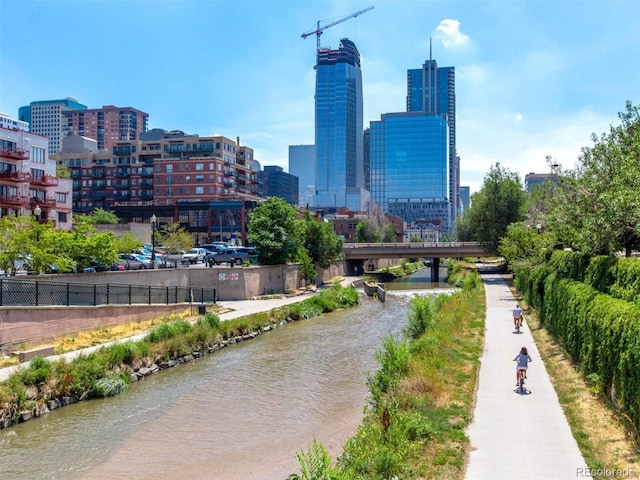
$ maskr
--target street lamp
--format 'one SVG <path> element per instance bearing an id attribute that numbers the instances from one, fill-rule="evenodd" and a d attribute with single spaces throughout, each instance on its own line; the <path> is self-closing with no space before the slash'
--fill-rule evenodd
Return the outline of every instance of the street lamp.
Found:
<path id="1" fill-rule="evenodd" d="M 152 269 L 155 269 L 156 265 L 156 255 L 155 251 L 156 245 L 156 239 L 155 235 L 157 222 L 157 218 L 155 214 L 153 214 L 150 219 L 152 231 L 152 244 L 151 265 Z"/>
<path id="2" fill-rule="evenodd" d="M 33 211 L 33 212 L 35 219 L 38 224 L 40 223 L 40 218 L 42 211 L 39 205 L 37 203 Z M 35 225 L 36 231 L 36 241 L 39 242 L 40 238 L 39 239 L 40 235 L 39 225 Z"/>

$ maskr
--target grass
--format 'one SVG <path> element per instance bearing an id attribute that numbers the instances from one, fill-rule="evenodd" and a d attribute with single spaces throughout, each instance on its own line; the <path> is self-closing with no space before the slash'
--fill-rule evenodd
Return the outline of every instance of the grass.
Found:
<path id="1" fill-rule="evenodd" d="M 41 347 L 47 345 L 54 345 L 54 350 L 56 355 L 78 350 L 85 348 L 103 344 L 145 333 L 153 329 L 155 326 L 175 320 L 176 318 L 191 319 L 195 319 L 197 316 L 192 316 L 188 308 L 183 314 L 166 315 L 145 321 L 131 322 L 109 328 L 105 328 L 61 336 L 46 344 L 32 344 L 27 342 L 20 345 L 18 350 L 27 350 Z M 6 358 L 0 358 L 0 368 L 2 368 L 18 365 L 19 361 L 17 354 Z M 222 311 L 217 305 L 208 305 L 208 311 L 215 313 L 222 313 Z"/>
<path id="2" fill-rule="evenodd" d="M 418 302 L 412 314 L 426 318 L 414 319 L 414 324 L 408 333 L 416 339 L 386 337 L 381 350 L 376 355 L 381 367 L 369 379 L 370 405 L 355 435 L 345 443 L 343 452 L 334 465 L 328 464 L 324 448 L 314 443 L 307 452 L 300 452 L 301 475 L 293 474 L 288 478 L 293 480 L 330 479 L 338 480 L 358 478 L 385 479 L 463 479 L 469 445 L 465 430 L 471 421 L 483 342 L 486 305 L 484 292 L 477 273 L 460 269 L 455 275 L 463 289 L 444 300 L 436 300 L 437 311 L 435 320 L 429 305 Z"/>
<path id="3" fill-rule="evenodd" d="M 607 469 L 613 475 L 615 470 L 636 472 L 634 476 L 640 474 L 640 447 L 635 440 L 636 434 L 620 415 L 612 408 L 608 400 L 598 391 L 593 389 L 588 379 L 584 378 L 578 367 L 572 363 L 561 347 L 541 325 L 535 311 L 528 308 L 525 312 L 526 320 L 545 365 L 575 439 L 589 467 L 593 470 Z M 514 296 L 522 306 L 524 302 L 520 293 L 512 285 L 510 276 L 505 275 Z"/>

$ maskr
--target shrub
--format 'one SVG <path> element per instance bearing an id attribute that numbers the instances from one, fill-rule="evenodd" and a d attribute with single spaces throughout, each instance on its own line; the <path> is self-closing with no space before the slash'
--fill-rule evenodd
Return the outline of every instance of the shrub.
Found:
<path id="1" fill-rule="evenodd" d="M 22 372 L 20 376 L 23 384 L 27 386 L 36 386 L 45 382 L 51 374 L 52 368 L 50 361 L 41 356 L 36 356 L 31 360 L 28 368 Z"/>
<path id="2" fill-rule="evenodd" d="M 97 397 L 109 397 L 117 395 L 127 390 L 129 383 L 121 376 L 114 374 L 110 374 L 95 381 L 93 389 Z"/>
<path id="3" fill-rule="evenodd" d="M 380 364 L 380 368 L 374 375 L 369 377 L 368 382 L 369 389 L 373 397 L 373 405 L 376 406 L 380 403 L 382 396 L 390 390 L 397 387 L 401 375 L 407 371 L 410 354 L 407 342 L 395 340 L 391 334 L 384 339 L 382 349 L 374 354 Z"/>
<path id="4" fill-rule="evenodd" d="M 437 310 L 436 309 L 436 303 L 432 297 L 428 295 L 420 295 L 413 298 L 410 303 L 408 317 L 408 322 L 404 329 L 405 334 L 411 339 L 415 339 L 419 337 L 432 326 L 435 322 Z"/>

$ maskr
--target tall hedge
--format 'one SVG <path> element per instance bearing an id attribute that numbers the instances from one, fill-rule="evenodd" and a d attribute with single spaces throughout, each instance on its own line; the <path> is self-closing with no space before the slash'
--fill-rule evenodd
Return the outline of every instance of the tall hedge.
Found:
<path id="1" fill-rule="evenodd" d="M 584 263 L 584 257 L 567 251 L 552 255 L 552 261 L 527 271 L 517 272 L 516 282 L 530 304 L 539 310 L 542 323 L 555 338 L 561 343 L 572 360 L 579 364 L 583 373 L 596 381 L 603 392 L 607 394 L 613 393 L 621 408 L 633 421 L 636 427 L 640 430 L 640 262 L 635 259 L 613 259 L 605 257 L 595 257 L 591 263 Z M 607 282 L 614 282 L 607 288 Z"/>

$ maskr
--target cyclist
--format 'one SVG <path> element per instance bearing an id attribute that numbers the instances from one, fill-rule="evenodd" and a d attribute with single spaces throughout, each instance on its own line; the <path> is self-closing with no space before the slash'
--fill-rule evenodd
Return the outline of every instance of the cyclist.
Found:
<path id="1" fill-rule="evenodd" d="M 519 331 L 523 319 L 522 312 L 521 308 L 517 304 L 515 309 L 514 307 L 512 314 L 513 314 L 514 324 L 514 326 L 517 331 Z"/>
<path id="2" fill-rule="evenodd" d="M 517 362 L 516 373 L 516 386 L 519 386 L 520 376 L 522 375 L 523 378 L 526 378 L 526 372 L 528 367 L 528 363 L 532 361 L 532 360 L 528 353 L 527 348 L 523 346 L 517 356 L 512 360 Z"/>

